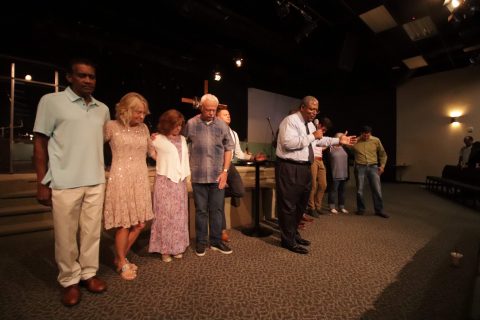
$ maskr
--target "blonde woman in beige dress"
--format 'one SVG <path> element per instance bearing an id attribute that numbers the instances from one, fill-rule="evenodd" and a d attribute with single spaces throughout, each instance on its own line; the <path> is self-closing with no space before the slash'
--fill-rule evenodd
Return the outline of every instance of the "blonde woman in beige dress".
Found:
<path id="1" fill-rule="evenodd" d="M 150 185 L 146 160 L 147 153 L 155 152 L 152 147 L 148 128 L 144 123 L 144 118 L 149 112 L 148 103 L 142 95 L 131 91 L 120 99 L 116 106 L 116 119 L 105 123 L 105 140 L 109 142 L 112 152 L 112 163 L 107 184 L 104 209 L 104 219 L 105 229 L 116 228 L 115 235 L 115 259 L 116 269 L 124 280 L 132 280 L 136 278 L 138 267 L 127 260 L 127 255 L 132 245 L 136 241 L 147 220 L 151 220 L 153 216 Z"/>

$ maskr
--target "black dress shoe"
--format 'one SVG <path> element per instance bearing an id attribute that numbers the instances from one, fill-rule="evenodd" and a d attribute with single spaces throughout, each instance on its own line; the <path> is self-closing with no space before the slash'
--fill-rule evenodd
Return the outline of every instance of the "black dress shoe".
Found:
<path id="1" fill-rule="evenodd" d="M 357 215 L 364 215 L 364 211 L 358 210 L 354 213 Z"/>
<path id="2" fill-rule="evenodd" d="M 380 213 L 376 213 L 374 214 L 383 218 L 389 218 L 389 215 L 383 212 L 378 212 Z"/>
<path id="3" fill-rule="evenodd" d="M 310 241 L 302 238 L 297 238 L 295 239 L 298 244 L 301 245 L 306 246 L 308 246 L 312 243 Z"/>
<path id="4" fill-rule="evenodd" d="M 283 243 L 282 242 L 281 246 L 286 249 L 295 253 L 302 254 L 308 254 L 308 250 L 305 248 L 299 245 L 295 245 L 293 246 L 287 245 Z"/>

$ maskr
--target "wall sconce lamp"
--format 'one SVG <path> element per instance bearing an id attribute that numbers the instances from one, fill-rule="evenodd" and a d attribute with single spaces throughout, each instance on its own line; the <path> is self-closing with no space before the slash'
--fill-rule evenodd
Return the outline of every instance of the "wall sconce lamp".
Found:
<path id="1" fill-rule="evenodd" d="M 463 112 L 464 111 L 456 109 L 458 110 L 453 110 L 449 112 L 450 120 L 450 124 L 454 127 L 458 127 L 460 124 L 459 119 L 463 114 Z"/>

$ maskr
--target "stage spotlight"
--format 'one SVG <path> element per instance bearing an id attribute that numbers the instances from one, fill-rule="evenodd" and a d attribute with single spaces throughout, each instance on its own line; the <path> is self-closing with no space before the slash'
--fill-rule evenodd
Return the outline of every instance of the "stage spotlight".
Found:
<path id="1" fill-rule="evenodd" d="M 235 61 L 236 68 L 237 67 L 239 68 L 243 66 L 243 59 L 241 58 L 236 58 Z"/>
<path id="2" fill-rule="evenodd" d="M 214 74 L 214 80 L 217 81 L 221 81 L 221 79 L 222 77 L 220 72 L 218 71 L 217 70 Z"/>

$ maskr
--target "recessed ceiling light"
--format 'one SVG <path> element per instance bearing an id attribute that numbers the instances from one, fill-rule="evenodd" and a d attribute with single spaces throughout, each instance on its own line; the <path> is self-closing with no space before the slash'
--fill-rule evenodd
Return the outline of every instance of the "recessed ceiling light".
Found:
<path id="1" fill-rule="evenodd" d="M 437 33 L 437 31 L 434 23 L 430 17 L 428 16 L 418 19 L 417 19 L 402 25 L 403 28 L 408 35 L 412 41 L 416 41 L 431 37 Z"/>
<path id="2" fill-rule="evenodd" d="M 428 64 L 424 58 L 420 55 L 418 56 L 417 56 L 402 60 L 403 63 L 411 70 L 420 68 L 428 65 Z"/>
<path id="3" fill-rule="evenodd" d="M 375 8 L 364 13 L 359 16 L 364 22 L 373 32 L 378 33 L 392 28 L 398 25 L 384 5 L 380 6 Z"/>

